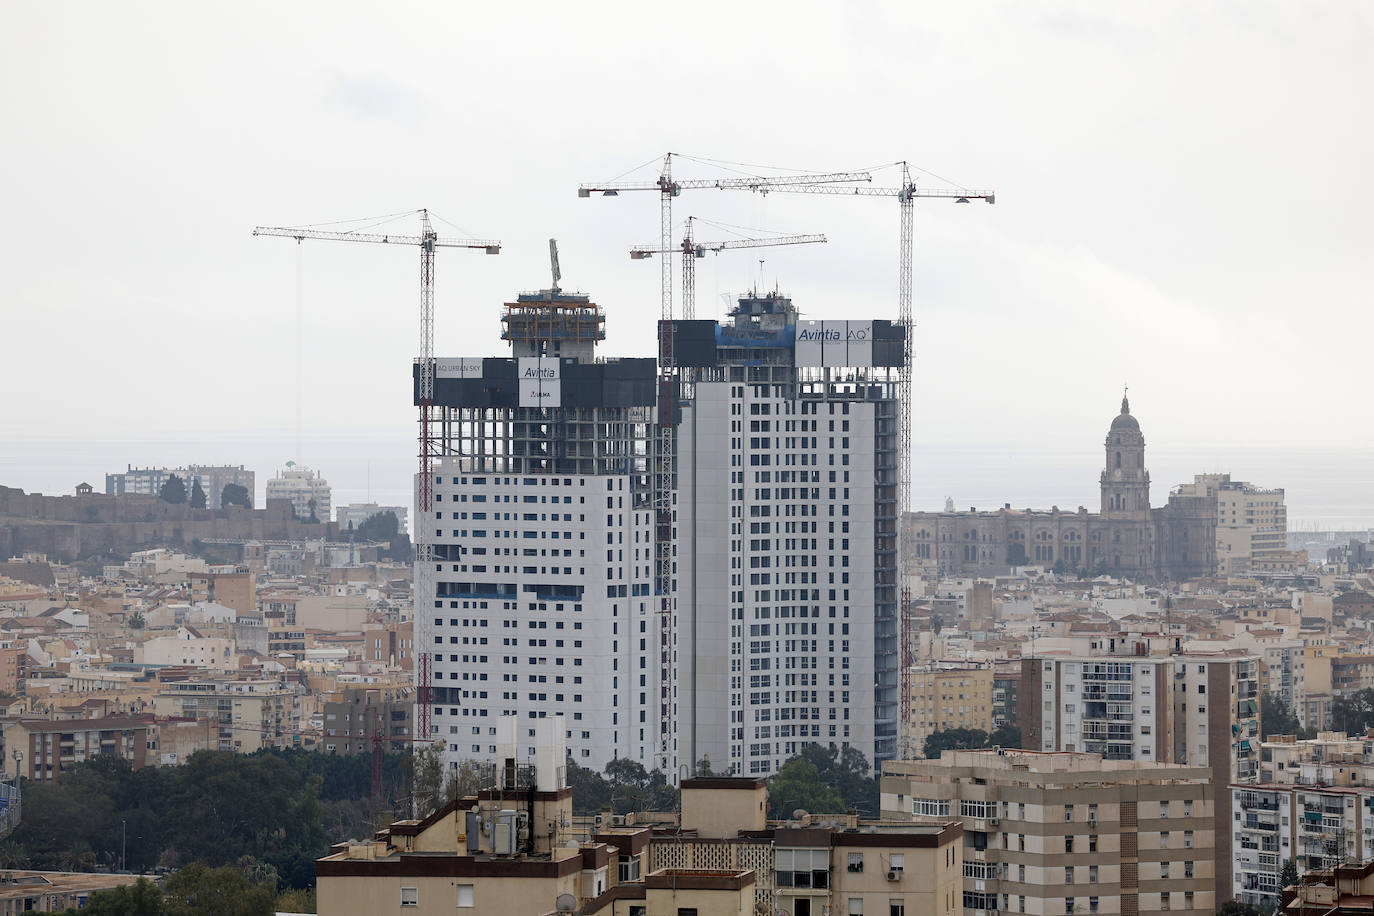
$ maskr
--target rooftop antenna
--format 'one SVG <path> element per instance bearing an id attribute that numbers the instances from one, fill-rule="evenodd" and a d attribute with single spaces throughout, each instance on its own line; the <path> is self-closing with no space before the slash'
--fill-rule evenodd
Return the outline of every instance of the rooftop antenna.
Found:
<path id="1" fill-rule="evenodd" d="M 557 246 L 557 240 L 550 237 L 549 242 L 550 260 L 552 280 L 551 288 L 552 292 L 556 295 L 560 292 L 559 283 L 561 276 Z"/>

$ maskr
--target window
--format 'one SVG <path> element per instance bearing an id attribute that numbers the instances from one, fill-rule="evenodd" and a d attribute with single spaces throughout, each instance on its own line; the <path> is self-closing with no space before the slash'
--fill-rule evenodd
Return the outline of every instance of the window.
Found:
<path id="1" fill-rule="evenodd" d="M 418 887 L 414 886 L 404 886 L 400 888 L 400 905 L 403 907 L 414 907 L 418 906 Z"/>
<path id="2" fill-rule="evenodd" d="M 474 897 L 474 885 L 466 884 L 460 884 L 456 886 L 457 896 L 457 906 L 461 908 L 475 906 Z"/>
<path id="3" fill-rule="evenodd" d="M 904 901 L 901 899 L 890 900 L 889 909 L 889 916 L 904 916 Z"/>
<path id="4" fill-rule="evenodd" d="M 1065 849 L 1065 853 L 1072 853 L 1074 844 L 1074 836 L 1066 836 L 1064 839 Z"/>
<path id="5" fill-rule="evenodd" d="M 1098 839 L 1097 835 L 1089 835 L 1089 852 L 1098 852 Z"/>
<path id="6" fill-rule="evenodd" d="M 1071 897 L 1066 897 L 1064 900 L 1065 907 L 1064 912 L 1067 914 L 1074 914 L 1075 898 Z"/>
<path id="7" fill-rule="evenodd" d="M 1064 868 L 1064 882 L 1067 884 L 1071 884 L 1075 882 L 1074 868 L 1072 865 Z"/>
<path id="8" fill-rule="evenodd" d="M 690 908 L 680 907 L 677 910 L 677 916 L 698 916 L 698 910 L 694 907 Z"/>
<path id="9" fill-rule="evenodd" d="M 1089 883 L 1098 883 L 1099 873 L 1097 865 L 1089 865 Z"/>
<path id="10" fill-rule="evenodd" d="M 847 870 L 850 872 L 863 872 L 863 853 L 848 853 Z"/>
<path id="11" fill-rule="evenodd" d="M 927 816 L 950 816 L 950 801 L 946 799 L 931 799 L 913 798 L 913 814 Z"/>
<path id="12" fill-rule="evenodd" d="M 619 861 L 619 881 L 623 883 L 627 882 L 638 881 L 640 877 L 641 861 L 638 856 L 630 855 L 632 856 L 620 856 Z"/>
<path id="13" fill-rule="evenodd" d="M 890 870 L 895 871 L 899 873 L 903 871 L 904 867 L 904 854 L 891 854 L 889 862 L 889 866 Z"/>
<path id="14" fill-rule="evenodd" d="M 848 899 L 848 910 L 849 916 L 862 916 L 863 913 L 862 898 L 854 898 L 852 897 Z"/>

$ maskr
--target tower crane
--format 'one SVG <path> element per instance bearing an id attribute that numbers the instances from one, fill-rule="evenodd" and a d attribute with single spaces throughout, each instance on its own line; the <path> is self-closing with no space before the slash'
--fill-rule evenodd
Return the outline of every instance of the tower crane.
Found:
<path id="1" fill-rule="evenodd" d="M 785 176 L 748 176 L 729 178 L 676 180 L 672 176 L 672 160 L 676 154 L 670 152 L 665 155 L 660 175 L 656 180 L 616 181 L 579 185 L 578 193 L 579 198 L 588 198 L 595 192 L 607 196 L 617 196 L 620 192 L 657 190 L 660 195 L 660 251 L 675 251 L 672 236 L 672 201 L 685 189 L 740 190 L 762 192 L 777 186 L 797 187 L 845 185 L 871 181 L 871 174 L 863 171 L 804 174 Z M 661 321 L 672 319 L 672 287 L 671 254 L 664 258 L 661 273 Z"/>
<path id="2" fill-rule="evenodd" d="M 911 479 L 912 382 L 914 325 L 912 300 L 913 278 L 914 201 L 918 198 L 942 198 L 965 204 L 978 198 L 994 205 L 996 192 L 989 190 L 918 188 L 912 178 L 908 163 L 902 162 L 902 180 L 899 187 L 808 185 L 789 186 L 776 184 L 767 190 L 782 192 L 896 198 L 900 209 L 898 287 L 899 319 L 904 331 L 904 356 L 899 378 L 900 409 L 898 531 L 904 523 L 904 515 L 910 508 Z M 910 594 L 903 584 L 900 595 L 897 629 L 901 644 L 899 657 L 902 668 L 899 680 L 900 736 L 909 734 L 910 711 L 911 623 L 909 612 Z M 903 559 L 898 552 L 899 567 Z"/>
<path id="3" fill-rule="evenodd" d="M 630 257 L 635 260 L 646 259 L 656 255 L 669 255 L 680 252 L 683 259 L 682 271 L 683 277 L 682 313 L 685 320 L 693 320 L 695 308 L 695 262 L 709 252 L 716 253 L 724 250 L 797 245 L 828 242 L 824 234 L 797 235 L 762 238 L 746 238 L 707 242 L 696 240 L 693 234 L 694 217 L 688 217 L 684 238 L 678 245 L 667 248 L 650 245 L 638 246 L 630 250 Z"/>
<path id="4" fill-rule="evenodd" d="M 337 231 L 303 227 L 255 227 L 252 235 L 293 238 L 299 243 L 306 239 L 416 246 L 420 252 L 420 336 L 418 401 L 419 405 L 419 487 L 415 529 L 416 571 L 412 617 L 415 629 L 415 645 L 420 648 L 416 658 L 418 730 L 422 741 L 429 741 L 431 733 L 432 636 L 428 608 L 422 614 L 419 605 L 421 597 L 428 594 L 433 571 L 433 551 L 428 527 L 433 493 L 432 465 L 437 450 L 432 428 L 435 384 L 434 317 L 435 254 L 438 248 L 462 248 L 479 250 L 491 255 L 500 254 L 501 244 L 498 240 L 442 238 L 433 229 L 428 208 L 418 211 L 421 224 L 419 235 L 355 231 Z"/>

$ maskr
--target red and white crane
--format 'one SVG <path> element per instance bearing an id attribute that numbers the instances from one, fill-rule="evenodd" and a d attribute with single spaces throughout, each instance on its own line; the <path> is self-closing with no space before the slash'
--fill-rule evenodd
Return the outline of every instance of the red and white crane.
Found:
<path id="1" fill-rule="evenodd" d="M 431 739 L 432 609 L 419 607 L 422 596 L 429 594 L 434 566 L 430 529 L 433 488 L 433 461 L 438 455 L 438 445 L 433 435 L 435 377 L 434 324 L 435 255 L 438 248 L 460 248 L 480 250 L 488 254 L 500 254 L 501 242 L 488 239 L 461 239 L 441 237 L 434 231 L 428 208 L 417 211 L 422 228 L 419 235 L 376 232 L 327 230 L 309 227 L 255 227 L 252 235 L 293 238 L 299 243 L 306 239 L 385 244 L 418 247 L 420 252 L 420 332 L 418 401 L 419 405 L 419 485 L 414 529 L 416 574 L 412 597 L 418 715 L 417 730 L 420 742 Z"/>

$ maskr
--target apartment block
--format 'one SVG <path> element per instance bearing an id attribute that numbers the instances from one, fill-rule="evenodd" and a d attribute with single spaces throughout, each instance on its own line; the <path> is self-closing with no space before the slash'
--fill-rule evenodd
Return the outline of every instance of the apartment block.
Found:
<path id="1" fill-rule="evenodd" d="M 212 509 L 222 509 L 222 494 L 224 487 L 230 484 L 237 484 L 245 488 L 251 499 L 255 492 L 255 473 L 241 466 L 191 465 L 179 468 L 135 468 L 130 464 L 125 471 L 106 475 L 105 490 L 106 495 L 138 494 L 160 496 L 162 487 L 172 475 L 178 476 L 186 485 L 188 500 L 195 482 L 199 482 L 206 497 L 206 507 Z"/>
<path id="2" fill-rule="evenodd" d="M 677 321 L 660 328 L 660 346 L 671 345 L 680 373 L 680 417 L 672 447 L 676 455 L 677 717 L 683 763 L 708 757 L 714 766 L 736 775 L 769 775 L 809 743 L 854 747 L 874 762 L 897 757 L 899 702 L 897 595 L 899 380 L 903 357 L 903 329 L 880 320 L 803 321 L 791 300 L 775 292 L 741 297 L 725 321 Z"/>
<path id="3" fill-rule="evenodd" d="M 404 533 L 408 530 L 408 508 L 401 506 L 387 506 L 374 503 L 356 503 L 336 508 L 336 518 L 340 536 L 345 537 L 351 525 L 354 529 L 360 528 L 363 523 L 373 516 L 384 513 L 392 513 L 397 519 L 399 532 Z"/>
<path id="4" fill-rule="evenodd" d="M 910 756 L 919 755 L 926 739 L 931 733 L 952 728 L 979 729 L 990 733 L 994 728 L 994 672 L 990 667 L 978 668 L 967 667 L 953 668 L 932 666 L 911 669 L 907 676 L 906 688 L 910 693 L 909 700 L 910 720 L 907 726 Z"/>
<path id="5" fill-rule="evenodd" d="M 1201 497 L 1215 497 L 1217 510 L 1216 538 L 1218 571 L 1225 575 L 1240 574 L 1287 555 L 1287 520 L 1284 490 L 1260 488 L 1245 482 L 1232 480 L 1229 474 L 1196 474 L 1194 483 L 1178 487 L 1179 494 Z"/>
<path id="6" fill-rule="evenodd" d="M 294 515 L 302 520 L 313 517 L 322 523 L 332 519 L 332 491 L 327 481 L 317 472 L 305 466 L 300 466 L 288 461 L 286 466 L 275 476 L 267 481 L 265 495 L 267 500 L 284 499 L 291 501 Z"/>
<path id="7" fill-rule="evenodd" d="M 1315 738 L 1298 740 L 1295 736 L 1272 735 L 1261 746 L 1261 768 L 1259 781 L 1266 783 L 1343 786 L 1374 786 L 1374 734 L 1348 736 L 1342 732 L 1319 732 Z"/>
<path id="8" fill-rule="evenodd" d="M 301 744 L 301 700 L 293 686 L 269 679 L 224 677 L 167 682 L 153 700 L 154 714 L 160 717 L 212 719 L 218 723 L 218 749 L 246 754 L 265 748 L 286 748 Z"/>
<path id="9" fill-rule="evenodd" d="M 1259 769 L 1259 661 L 1254 655 L 1174 655 L 1083 657 L 1048 656 L 1023 660 L 1021 708 L 1024 748 L 1045 751 L 1087 751 L 1111 760 L 1179 763 L 1210 768 L 1215 786 L 1257 780 Z M 1224 804 L 1214 826 L 1217 850 L 1217 900 L 1225 900 L 1231 891 L 1231 829 Z"/>
<path id="10" fill-rule="evenodd" d="M 322 742 L 324 752 L 347 756 L 372 752 L 374 736 L 380 735 L 384 750 L 403 754 L 412 750 L 414 697 L 413 686 L 400 687 L 356 687 L 329 694 L 324 699 L 324 734 Z"/>
<path id="11" fill-rule="evenodd" d="M 1231 785 L 1230 790 L 1235 836 L 1233 891 L 1235 899 L 1261 907 L 1278 905 L 1281 889 L 1280 878 L 1285 861 L 1292 861 L 1300 875 L 1347 863 L 1374 860 L 1374 787 L 1353 787 L 1263 784 Z"/>
<path id="12" fill-rule="evenodd" d="M 254 574 L 243 567 L 219 567 L 206 572 L 189 572 L 188 577 L 192 603 L 211 602 L 231 608 L 238 613 L 247 613 L 257 610 L 256 586 Z"/>
<path id="13" fill-rule="evenodd" d="M 521 294 L 502 309 L 501 335 L 510 347 L 509 357 L 437 359 L 434 413 L 441 457 L 434 461 L 431 511 L 415 523 L 433 547 L 436 566 L 416 586 L 416 651 L 431 654 L 432 737 L 444 740 L 446 762 L 493 759 L 500 720 L 510 716 L 529 726 L 558 713 L 566 713 L 568 749 L 578 764 L 599 770 L 616 758 L 633 759 L 647 768 L 677 773 L 672 722 L 670 621 L 663 611 L 664 594 L 653 585 L 657 511 L 650 501 L 656 364 L 652 358 L 603 359 L 595 351 L 605 336 L 605 317 L 588 296 L 553 289 Z"/>
<path id="14" fill-rule="evenodd" d="M 1214 796 L 1208 767 L 1112 760 L 1086 753 L 985 750 L 944 752 L 939 760 L 905 760 L 885 763 L 881 786 L 883 818 L 926 821 L 957 817 L 963 822 L 963 903 L 966 916 L 988 911 L 1053 916 L 1078 913 L 1129 914 L 1182 911 L 1197 916 L 1210 916 L 1215 910 Z"/>
<path id="15" fill-rule="evenodd" d="M 127 761 L 135 768 L 147 765 L 148 728 L 145 722 L 129 717 L 113 716 L 90 719 L 50 720 L 19 720 L 4 727 L 4 748 L 29 780 L 50 782 L 63 771 L 101 755 L 115 756 Z"/>

